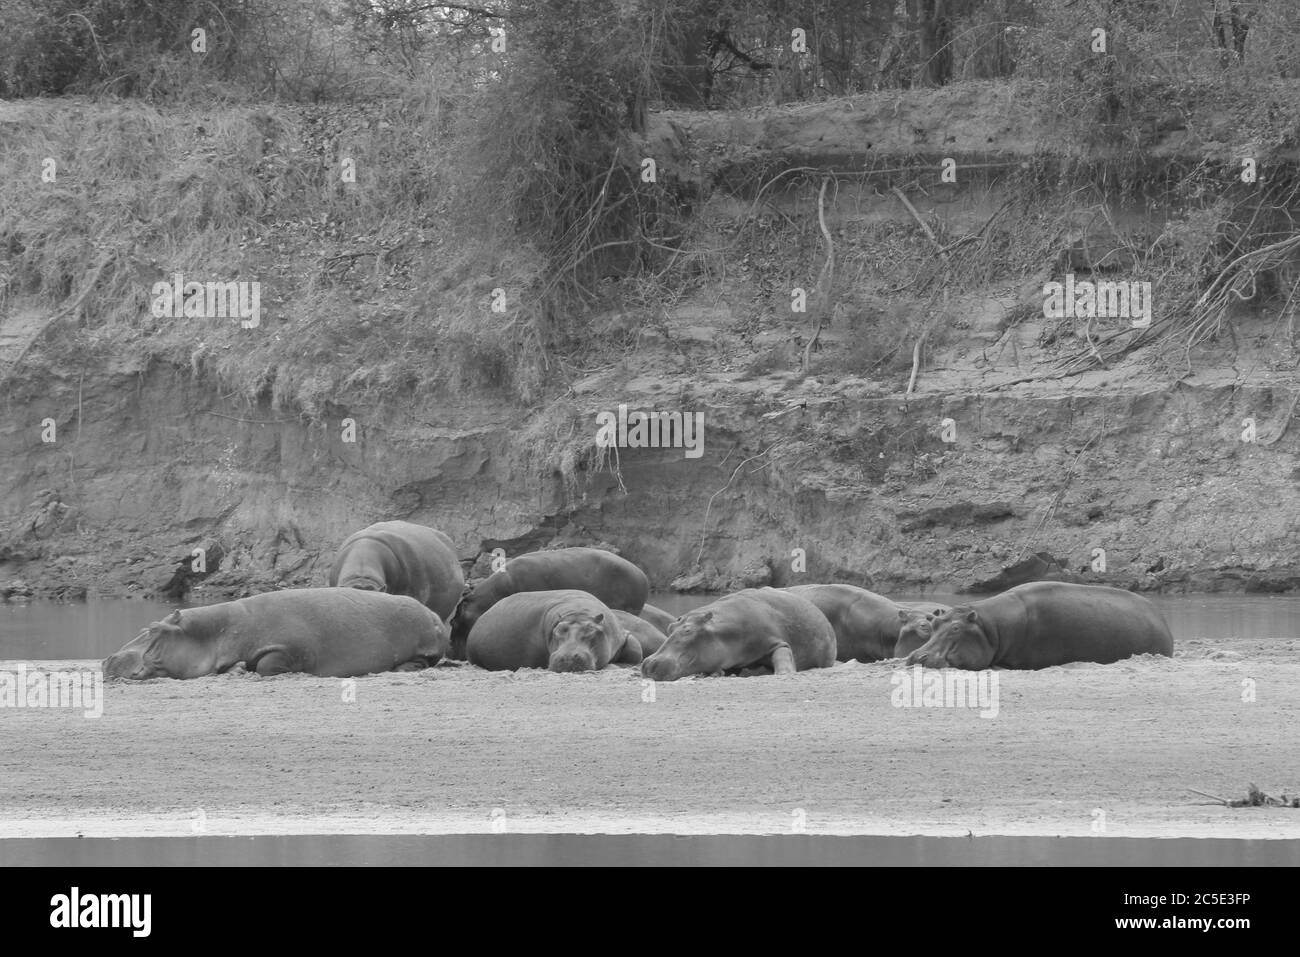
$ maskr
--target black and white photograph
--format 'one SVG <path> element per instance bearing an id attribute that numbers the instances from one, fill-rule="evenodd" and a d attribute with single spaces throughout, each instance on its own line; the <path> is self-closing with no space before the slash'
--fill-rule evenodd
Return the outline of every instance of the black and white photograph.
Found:
<path id="1" fill-rule="evenodd" d="M 1249 870 L 1300 865 L 1300 185 L 1300 0 L 42 0 L 0 0 L 0 866 L 154 869 L 157 892 L 197 867 L 839 867 Z M 1222 947 L 1252 927 L 1251 894 L 1227 872 L 1217 879 L 1117 883 L 1083 910 L 1116 938 L 1149 927 L 1209 933 Z M 144 938 L 173 908 L 81 877 L 23 920 Z"/>

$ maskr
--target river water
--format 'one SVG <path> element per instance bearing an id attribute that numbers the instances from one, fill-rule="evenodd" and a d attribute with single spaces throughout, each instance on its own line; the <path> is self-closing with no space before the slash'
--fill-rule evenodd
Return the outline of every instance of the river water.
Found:
<path id="1" fill-rule="evenodd" d="M 0 842 L 0 866 L 725 866 L 793 865 L 798 866 L 1295 866 L 1300 863 L 1300 841 L 1189 838 L 1149 839 L 1008 836 L 954 837 L 914 836 L 735 835 L 717 836 L 529 834 L 492 835 L 303 835 L 295 836 L 12 839 Z"/>

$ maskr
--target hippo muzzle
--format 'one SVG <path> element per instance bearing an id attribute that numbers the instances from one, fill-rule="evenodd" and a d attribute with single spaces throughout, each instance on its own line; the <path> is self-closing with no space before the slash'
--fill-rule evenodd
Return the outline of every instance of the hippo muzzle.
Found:
<path id="1" fill-rule="evenodd" d="M 596 658 L 589 650 L 579 648 L 561 649 L 551 655 L 548 665 L 550 671 L 560 673 L 569 673 L 596 670 Z"/>
<path id="2" fill-rule="evenodd" d="M 946 662 L 942 661 L 939 655 L 926 651 L 923 649 L 918 649 L 910 654 L 906 659 L 906 665 L 909 666 L 919 665 L 924 667 L 941 668 L 946 666 Z"/>
<path id="3" fill-rule="evenodd" d="M 136 680 L 146 679 L 153 676 L 144 665 L 142 652 L 135 649 L 124 649 L 113 654 L 104 660 L 102 667 L 103 673 L 106 678 L 114 678 Z"/>
<path id="4" fill-rule="evenodd" d="M 641 669 L 644 677 L 657 681 L 674 681 L 684 676 L 685 672 L 682 662 L 670 656 L 657 654 L 645 659 L 642 663 Z"/>

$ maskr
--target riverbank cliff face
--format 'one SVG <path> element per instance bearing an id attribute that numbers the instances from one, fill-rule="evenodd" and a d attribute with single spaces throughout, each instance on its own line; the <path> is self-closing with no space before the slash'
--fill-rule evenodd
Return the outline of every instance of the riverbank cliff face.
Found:
<path id="1" fill-rule="evenodd" d="M 988 180 L 980 190 L 913 195 L 908 204 L 880 183 L 845 185 L 819 211 L 843 261 L 862 237 L 897 236 L 908 261 L 840 277 L 838 304 L 819 319 L 789 311 L 789 286 L 814 287 L 824 260 L 816 188 L 775 191 L 768 216 L 810 224 L 808 255 L 765 238 L 717 277 L 706 277 L 647 322 L 637 310 L 608 309 L 596 324 L 622 334 L 626 347 L 530 407 L 483 390 L 447 390 L 435 398 L 343 393 L 310 415 L 290 403 L 228 396 L 196 367 L 101 350 L 94 359 L 39 345 L 4 380 L 0 438 L 0 597 L 161 594 L 221 596 L 324 582 L 335 548 L 350 532 L 373 521 L 401 518 L 442 528 L 456 543 L 467 569 L 481 575 L 496 548 L 508 555 L 556 544 L 607 544 L 645 568 L 657 588 L 707 589 L 842 580 L 886 591 L 975 586 L 1034 553 L 1050 553 L 1063 575 L 1148 591 L 1293 591 L 1300 583 L 1300 430 L 1290 428 L 1300 386 L 1287 329 L 1263 306 L 1232 317 L 1234 336 L 1200 346 L 1180 364 L 1141 350 L 1088 372 L 1054 378 L 1063 354 L 1092 342 L 1093 328 L 1043 316 L 1043 284 L 1069 274 L 1110 276 L 1106 240 L 1072 211 L 1061 212 L 1053 243 L 1034 251 L 1035 269 L 978 283 L 955 271 L 923 296 L 889 295 L 889 268 L 934 269 L 945 260 L 918 228 L 918 216 L 946 237 L 1024 236 L 1038 212 L 1007 207 L 1014 190 Z M 752 201 L 719 187 L 720 179 L 771 159 L 754 142 L 780 134 L 779 118 L 733 129 L 733 156 L 698 149 L 714 166 L 680 176 L 699 202 L 693 214 L 705 237 L 721 238 Z M 599 448 L 597 416 L 620 408 L 703 414 L 702 448 Z M 699 116 L 653 116 L 646 143 L 684 170 Z M 0 368 L 10 369 L 42 322 L 43 315 L 18 299 L 8 302 L 0 332 Z M 947 111 L 910 93 L 916 127 L 943 146 Z M 881 162 L 918 151 L 876 130 Z M 1138 219 L 1142 201 L 1114 199 L 1112 222 Z M 804 164 L 816 141 L 806 117 L 797 125 Z M 775 284 L 764 268 L 783 258 L 800 265 Z M 882 112 L 859 111 L 857 122 L 894 128 Z M 204 549 L 206 574 L 187 570 L 195 548 Z M 1035 143 L 1005 143 L 1006 156 L 1029 155 Z M 996 244 L 977 251 L 991 263 L 1006 250 Z M 270 316 L 263 333 L 293 332 Z"/>

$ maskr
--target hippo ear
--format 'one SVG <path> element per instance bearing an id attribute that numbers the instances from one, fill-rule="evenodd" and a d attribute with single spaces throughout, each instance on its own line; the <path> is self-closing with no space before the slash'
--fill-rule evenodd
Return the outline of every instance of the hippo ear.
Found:
<path id="1" fill-rule="evenodd" d="M 713 612 L 710 610 L 705 613 L 701 618 L 700 621 L 703 622 L 711 621 L 713 618 Z"/>
<path id="2" fill-rule="evenodd" d="M 900 621 L 907 622 L 910 618 L 908 611 L 903 609 L 898 609 L 898 616 Z"/>
<path id="3" fill-rule="evenodd" d="M 945 609 L 938 608 L 927 617 L 934 618 L 942 617 L 945 613 Z"/>
<path id="4" fill-rule="evenodd" d="M 973 610 L 971 610 L 966 613 L 964 617 L 966 622 L 971 623 L 976 622 L 977 618 L 977 613 Z"/>
<path id="5" fill-rule="evenodd" d="M 604 616 L 603 612 L 595 614 L 593 621 L 598 624 L 602 623 L 604 620 Z"/>
<path id="6" fill-rule="evenodd" d="M 181 625 L 181 612 L 178 608 L 163 620 L 163 624 L 174 625 Z"/>

